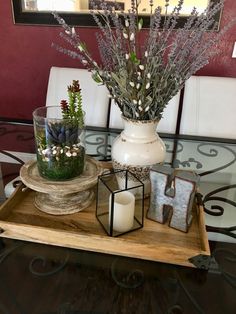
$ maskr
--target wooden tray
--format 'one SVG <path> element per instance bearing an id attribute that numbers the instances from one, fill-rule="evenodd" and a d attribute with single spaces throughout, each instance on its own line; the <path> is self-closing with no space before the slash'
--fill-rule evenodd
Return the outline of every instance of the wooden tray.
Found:
<path id="1" fill-rule="evenodd" d="M 108 237 L 95 217 L 95 202 L 85 210 L 75 214 L 60 216 L 56 216 L 44 213 L 38 210 L 34 205 L 35 191 L 20 185 L 12 196 L 0 208 L 0 236 L 3 237 L 48 244 L 53 245 L 103 253 L 125 256 L 142 259 L 195 267 L 189 260 L 189 259 L 198 255 L 209 256 L 210 252 L 205 228 L 203 208 L 196 206 L 193 222 L 188 233 L 184 233 L 169 227 L 147 219 L 144 222 L 144 228 L 134 231 L 116 238 Z"/>

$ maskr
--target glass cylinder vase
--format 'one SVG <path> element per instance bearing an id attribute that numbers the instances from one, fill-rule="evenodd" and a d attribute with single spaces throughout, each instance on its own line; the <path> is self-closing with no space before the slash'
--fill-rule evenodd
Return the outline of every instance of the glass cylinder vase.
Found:
<path id="1" fill-rule="evenodd" d="M 63 118 L 60 106 L 47 106 L 38 108 L 33 112 L 34 132 L 36 145 L 37 163 L 39 174 L 46 179 L 57 181 L 69 180 L 83 173 L 85 161 L 84 129 L 84 119 L 68 119 Z"/>

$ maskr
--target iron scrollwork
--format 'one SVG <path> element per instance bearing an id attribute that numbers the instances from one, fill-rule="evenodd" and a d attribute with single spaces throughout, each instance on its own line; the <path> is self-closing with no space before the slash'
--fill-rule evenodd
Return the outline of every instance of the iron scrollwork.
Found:
<path id="1" fill-rule="evenodd" d="M 53 275 L 61 271 L 66 265 L 68 261 L 69 257 L 69 255 L 67 254 L 64 259 L 64 260 L 59 263 L 59 265 L 48 265 L 48 270 L 45 270 L 47 265 L 47 261 L 45 257 L 41 256 L 37 256 L 32 259 L 30 263 L 29 268 L 30 272 L 34 275 L 42 277 L 47 276 Z M 44 270 L 37 270 L 36 267 L 37 264 L 41 267 L 39 268 Z"/>
<path id="2" fill-rule="evenodd" d="M 192 152 L 194 157 L 190 157 L 186 160 L 181 160 L 177 158 L 174 158 L 172 163 L 174 168 L 178 168 L 180 167 L 192 169 L 197 169 L 199 177 L 205 177 L 219 172 L 235 164 L 236 164 L 236 151 L 230 145 L 211 142 L 205 143 L 199 143 L 196 148 L 198 156 L 194 156 L 194 152 L 190 151 Z M 220 193 L 230 190 L 236 189 L 236 184 L 232 184 L 230 185 L 226 185 L 219 188 L 213 190 L 204 195 L 202 199 L 202 203 L 204 210 L 208 215 L 215 216 L 222 216 L 224 213 L 224 206 L 218 203 L 227 204 L 231 206 L 236 207 L 236 202 L 228 198 L 220 196 Z M 208 232 L 220 233 L 231 237 L 236 239 L 236 226 L 220 227 L 211 226 L 207 225 L 206 227 Z M 196 159 L 202 157 L 200 156 L 211 158 L 220 163 L 224 160 L 223 156 L 228 156 L 228 160 L 214 168 L 211 168 L 201 172 L 200 171 L 204 166 L 204 161 L 198 160 Z M 216 201 L 217 203 L 208 208 L 207 204 L 212 201 Z"/>
<path id="3" fill-rule="evenodd" d="M 221 170 L 225 169 L 231 165 L 235 163 L 236 159 L 236 152 L 232 149 L 222 144 L 216 144 L 218 143 L 211 144 L 213 143 L 209 144 L 203 143 L 204 144 L 199 144 L 197 148 L 197 151 L 201 154 L 208 157 L 216 157 L 219 155 L 219 151 L 214 148 L 210 148 L 212 145 L 218 148 L 221 148 L 227 151 L 231 154 L 232 154 L 232 160 L 226 163 L 221 166 L 214 168 L 199 174 L 200 176 L 204 176 L 215 173 Z M 209 148 L 209 152 L 205 152 L 201 149 L 204 147 L 208 147 Z"/>
<path id="4" fill-rule="evenodd" d="M 102 161 L 107 161 L 111 160 L 111 149 L 112 143 L 117 135 L 118 134 L 113 133 L 101 132 L 97 132 L 93 131 L 95 132 L 88 132 L 85 137 L 85 141 L 86 145 L 89 149 L 88 154 L 93 157 L 97 158 Z"/>
<path id="5" fill-rule="evenodd" d="M 211 201 L 215 201 L 220 202 L 224 204 L 228 204 L 236 208 L 236 202 L 225 197 L 217 195 L 222 192 L 236 188 L 236 183 L 231 185 L 227 185 L 220 188 L 214 190 L 206 194 L 203 198 L 203 202 L 204 210 L 208 215 L 217 216 L 222 216 L 224 213 L 224 209 L 223 205 L 213 204 L 210 209 L 207 207 L 207 203 Z M 209 148 L 209 144 L 200 144 L 197 148 L 198 152 L 205 156 L 210 157 L 216 157 L 220 155 L 218 149 L 222 149 L 230 153 L 230 156 L 232 156 L 231 160 L 220 166 L 203 172 L 198 175 L 203 176 L 201 177 L 215 173 L 227 168 L 232 165 L 236 163 L 236 152 L 232 149 L 225 145 L 215 143 L 210 145 L 215 147 L 214 148 L 210 147 Z M 211 226 L 207 225 L 206 228 L 208 232 L 220 233 L 231 237 L 236 239 L 236 226 L 225 227 L 221 227 Z M 203 147 L 208 147 L 209 151 L 207 152 L 202 150 Z"/>

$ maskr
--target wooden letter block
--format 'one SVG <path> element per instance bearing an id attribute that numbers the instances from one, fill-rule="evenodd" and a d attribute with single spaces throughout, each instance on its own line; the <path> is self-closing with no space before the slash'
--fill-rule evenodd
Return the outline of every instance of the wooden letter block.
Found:
<path id="1" fill-rule="evenodd" d="M 159 165 L 152 168 L 150 172 L 151 187 L 150 206 L 147 214 L 147 218 L 154 220 L 163 224 L 170 218 L 169 226 L 182 231 L 187 232 L 192 220 L 192 208 L 197 184 L 199 177 L 193 172 L 181 170 L 175 170 L 171 168 Z"/>

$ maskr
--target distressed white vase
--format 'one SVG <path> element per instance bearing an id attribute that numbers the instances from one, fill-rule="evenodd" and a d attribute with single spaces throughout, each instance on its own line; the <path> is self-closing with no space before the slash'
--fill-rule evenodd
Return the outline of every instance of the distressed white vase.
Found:
<path id="1" fill-rule="evenodd" d="M 118 137 L 114 140 L 112 147 L 112 161 L 114 170 L 122 169 L 126 169 L 133 173 L 136 177 L 144 183 L 144 194 L 147 195 L 150 193 L 150 169 L 152 165 L 163 162 L 165 158 L 166 150 L 164 143 L 159 136 L 156 131 L 158 120 L 143 120 L 143 121 L 128 119 L 123 116 L 124 129 Z M 119 186 L 125 183 L 119 182 Z"/>

